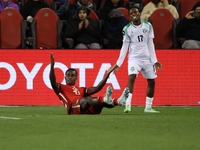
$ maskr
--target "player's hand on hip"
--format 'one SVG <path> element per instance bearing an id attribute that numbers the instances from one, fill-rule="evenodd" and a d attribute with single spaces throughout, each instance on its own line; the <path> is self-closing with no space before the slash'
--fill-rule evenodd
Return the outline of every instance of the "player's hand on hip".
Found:
<path id="1" fill-rule="evenodd" d="M 160 72 L 162 69 L 162 64 L 159 62 L 157 62 L 153 65 L 157 68 L 155 69 L 159 69 Z"/>
<path id="2" fill-rule="evenodd" d="M 54 66 L 55 63 L 53 53 L 51 53 L 51 66 Z"/>

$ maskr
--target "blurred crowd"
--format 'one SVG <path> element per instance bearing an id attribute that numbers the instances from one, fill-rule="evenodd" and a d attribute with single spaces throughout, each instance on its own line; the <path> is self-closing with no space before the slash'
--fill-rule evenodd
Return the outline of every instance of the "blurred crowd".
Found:
<path id="1" fill-rule="evenodd" d="M 141 13 L 141 19 L 147 21 L 151 22 L 150 17 L 156 10 L 161 9 L 165 9 L 169 10 L 177 24 L 174 30 L 177 39 L 178 45 L 177 47 L 170 47 L 172 48 L 195 49 L 200 49 L 200 1 L 194 4 L 192 9 L 185 14 L 184 18 L 180 18 L 180 0 L 11 0 L 0 0 L 0 12 L 9 7 L 16 9 L 22 16 L 27 22 L 26 31 L 26 36 L 31 38 L 32 34 L 31 24 L 34 18 L 38 11 L 43 8 L 48 8 L 52 9 L 63 23 L 62 32 L 63 41 L 62 48 L 89 49 L 120 49 L 122 45 L 122 29 L 131 21 L 128 14 L 128 9 L 133 6 L 137 6 Z M 32 48 L 30 43 L 26 43 L 28 48 Z M 162 26 L 161 22 L 159 26 Z"/>

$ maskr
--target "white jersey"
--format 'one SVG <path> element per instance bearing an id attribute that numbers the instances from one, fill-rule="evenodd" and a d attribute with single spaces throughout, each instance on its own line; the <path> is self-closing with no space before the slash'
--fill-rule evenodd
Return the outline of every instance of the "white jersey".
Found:
<path id="1" fill-rule="evenodd" d="M 117 64 L 119 67 L 121 66 L 123 62 L 125 57 L 128 50 L 129 48 L 129 52 L 128 59 L 131 60 L 141 60 L 143 61 L 148 60 L 150 59 L 153 64 L 158 61 L 157 60 L 155 53 L 155 48 L 153 43 L 154 33 L 152 25 L 149 22 L 141 20 L 141 24 L 138 26 L 134 25 L 133 22 L 131 22 L 124 27 L 123 30 L 123 44 L 121 49 L 120 56 L 117 62 Z"/>

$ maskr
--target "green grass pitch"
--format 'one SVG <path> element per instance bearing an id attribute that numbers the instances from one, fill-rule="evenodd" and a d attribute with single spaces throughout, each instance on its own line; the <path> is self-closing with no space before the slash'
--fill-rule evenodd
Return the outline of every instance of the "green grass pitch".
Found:
<path id="1" fill-rule="evenodd" d="M 144 107 L 132 106 L 132 112 L 127 114 L 123 113 L 124 107 L 116 107 L 112 109 L 104 108 L 100 115 L 67 115 L 66 110 L 63 106 L 22 106 L 20 107 L 0 107 L 0 150 L 78 150 L 200 150 L 200 107 L 196 106 L 181 107 L 175 106 L 177 107 L 168 106 L 170 107 L 154 107 L 155 109 L 160 111 L 160 114 L 147 114 L 143 113 Z"/>

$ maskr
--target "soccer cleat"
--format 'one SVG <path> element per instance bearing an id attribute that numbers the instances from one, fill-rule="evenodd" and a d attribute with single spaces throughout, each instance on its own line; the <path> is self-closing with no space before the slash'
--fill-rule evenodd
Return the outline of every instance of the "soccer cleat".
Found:
<path id="1" fill-rule="evenodd" d="M 131 112 L 131 106 L 130 105 L 126 105 L 124 111 L 126 113 Z"/>
<path id="2" fill-rule="evenodd" d="M 146 109 L 145 108 L 144 113 L 160 113 L 160 111 L 157 111 L 152 108 L 148 109 Z"/>
<path id="3" fill-rule="evenodd" d="M 104 98 L 104 102 L 108 104 L 112 104 L 113 106 L 113 100 L 111 96 L 112 94 L 112 90 L 111 86 L 108 86 L 106 90 L 106 96 Z"/>
<path id="4" fill-rule="evenodd" d="M 117 99 L 117 101 L 120 106 L 124 106 L 129 95 L 129 89 L 130 88 L 126 87 L 123 92 L 121 96 Z"/>

